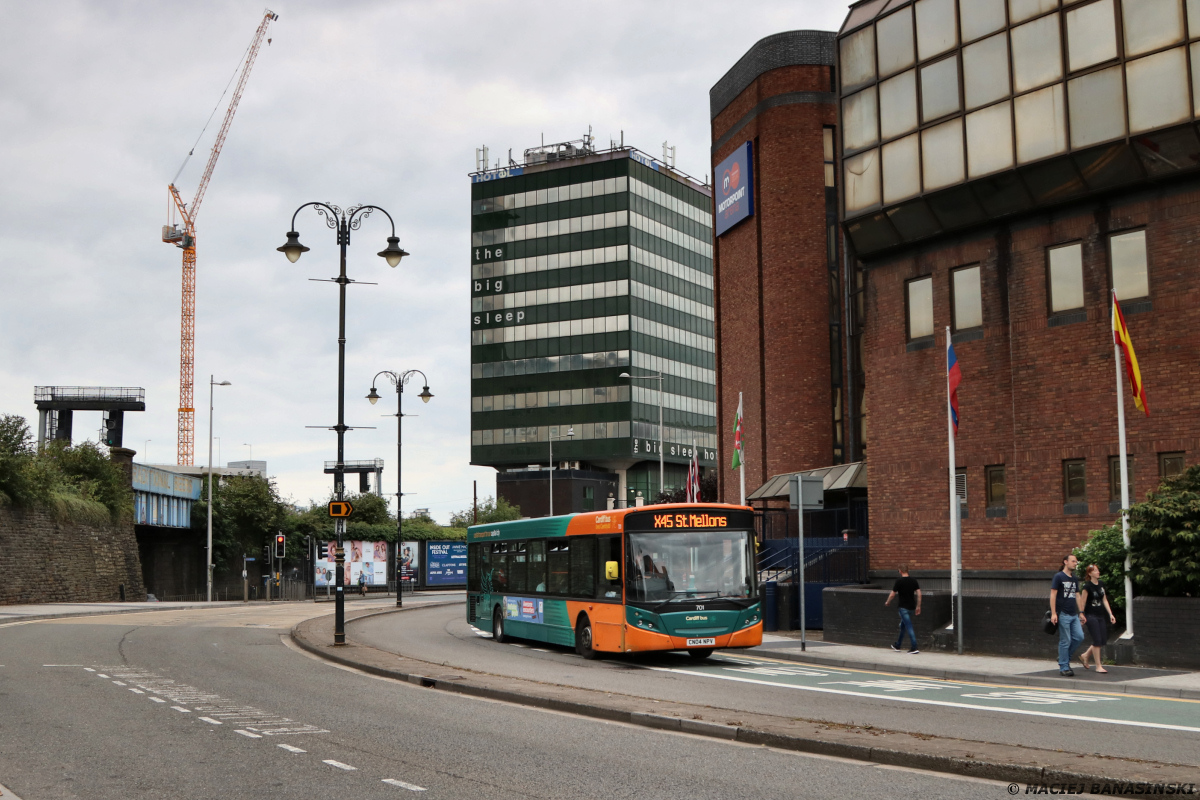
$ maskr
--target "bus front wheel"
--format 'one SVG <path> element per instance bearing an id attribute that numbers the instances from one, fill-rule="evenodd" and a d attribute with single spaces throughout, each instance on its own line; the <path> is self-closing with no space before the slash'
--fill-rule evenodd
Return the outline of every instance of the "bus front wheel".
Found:
<path id="1" fill-rule="evenodd" d="M 506 643 L 508 640 L 504 628 L 504 618 L 501 610 L 498 608 L 494 611 L 493 620 L 493 639 L 498 643 Z"/>
<path id="2" fill-rule="evenodd" d="M 688 651 L 690 656 L 697 660 L 703 660 L 708 658 L 713 653 L 713 649 L 693 649 Z"/>
<path id="3" fill-rule="evenodd" d="M 575 636 L 577 653 L 586 659 L 593 660 L 600 657 L 600 653 L 593 648 L 593 633 L 589 618 L 585 616 L 580 618 L 576 628 Z"/>

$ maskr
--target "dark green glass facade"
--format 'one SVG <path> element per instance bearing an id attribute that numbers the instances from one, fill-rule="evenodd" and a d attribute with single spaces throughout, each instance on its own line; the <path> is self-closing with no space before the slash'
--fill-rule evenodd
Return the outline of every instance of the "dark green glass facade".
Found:
<path id="1" fill-rule="evenodd" d="M 715 465 L 716 432 L 711 197 L 694 183 L 669 174 L 634 151 L 618 151 L 509 171 L 507 177 L 476 175 L 472 187 L 472 463 L 507 470 L 547 462 L 550 437 L 554 437 L 554 461 L 586 462 L 595 469 L 627 470 L 629 486 L 652 498 L 658 487 L 659 381 L 635 378 L 662 373 L 663 433 L 668 488 L 682 485 L 694 442 L 702 465 Z M 635 380 L 618 377 L 627 371 Z"/>

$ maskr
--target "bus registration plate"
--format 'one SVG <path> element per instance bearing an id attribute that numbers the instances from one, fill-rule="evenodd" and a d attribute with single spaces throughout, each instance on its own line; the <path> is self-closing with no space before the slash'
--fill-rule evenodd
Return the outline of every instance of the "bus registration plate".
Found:
<path id="1" fill-rule="evenodd" d="M 715 638 L 690 638 L 686 640 L 687 647 L 704 646 L 715 646 Z"/>

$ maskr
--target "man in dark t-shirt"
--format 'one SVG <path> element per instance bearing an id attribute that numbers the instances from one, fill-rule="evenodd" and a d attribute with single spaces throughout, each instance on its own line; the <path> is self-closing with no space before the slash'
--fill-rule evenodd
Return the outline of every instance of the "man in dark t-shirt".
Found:
<path id="1" fill-rule="evenodd" d="M 1073 652 L 1083 640 L 1082 626 L 1079 617 L 1079 579 L 1073 574 L 1079 561 L 1075 555 L 1069 555 L 1062 560 L 1061 570 L 1053 576 L 1049 597 L 1051 609 L 1051 621 L 1058 624 L 1059 639 L 1058 662 L 1061 676 L 1073 678 L 1074 674 L 1070 666 L 1070 659 Z"/>
<path id="2" fill-rule="evenodd" d="M 912 654 L 919 653 L 917 642 L 912 620 L 913 615 L 919 615 L 921 611 L 921 592 L 918 581 L 909 576 L 907 565 L 900 565 L 898 569 L 901 577 L 897 579 L 885 602 L 885 606 L 890 605 L 893 598 L 898 598 L 898 604 L 900 621 L 899 634 L 897 641 L 891 646 L 894 651 L 900 652 L 906 631 L 911 643 L 911 648 L 907 653 Z"/>

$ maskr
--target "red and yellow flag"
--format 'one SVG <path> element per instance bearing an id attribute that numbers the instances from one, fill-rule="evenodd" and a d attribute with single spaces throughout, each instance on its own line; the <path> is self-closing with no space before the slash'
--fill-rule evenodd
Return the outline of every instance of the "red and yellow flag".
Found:
<path id="1" fill-rule="evenodd" d="M 1114 291 L 1112 297 L 1112 324 L 1114 340 L 1123 352 L 1126 374 L 1136 407 L 1149 417 L 1148 401 L 1132 343 L 1124 318 Z"/>

